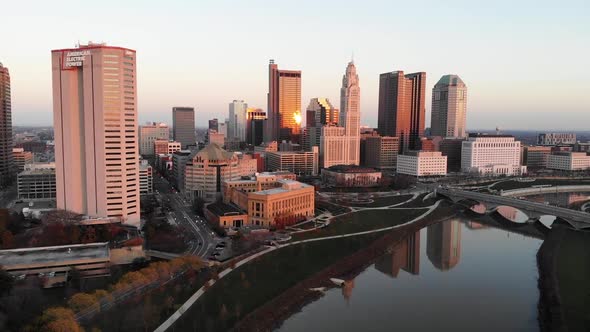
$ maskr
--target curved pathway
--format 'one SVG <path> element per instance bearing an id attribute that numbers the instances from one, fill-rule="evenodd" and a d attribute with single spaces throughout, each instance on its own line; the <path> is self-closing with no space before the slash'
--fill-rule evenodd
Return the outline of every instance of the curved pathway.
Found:
<path id="1" fill-rule="evenodd" d="M 420 209 L 428 209 L 426 212 L 415 218 L 407 222 L 398 225 L 372 230 L 347 234 L 309 239 L 287 243 L 276 247 L 272 246 L 267 249 L 246 258 L 236 263 L 234 268 L 227 268 L 220 273 L 217 280 L 221 279 L 237 268 L 257 258 L 279 249 L 286 247 L 303 243 L 319 241 L 356 236 L 374 233 L 388 231 L 405 226 L 420 220 L 427 216 L 438 207 L 442 200 L 438 200 L 436 203 L 428 207 L 424 207 Z M 165 331 L 173 325 L 205 292 L 207 287 L 208 289 L 217 282 L 216 280 L 210 280 L 189 298 L 185 303 L 154 331 L 157 332 L 161 332 Z M 411 209 L 409 208 L 397 208 L 400 209 Z M 384 209 L 382 208 L 373 208 L 376 209 Z"/>

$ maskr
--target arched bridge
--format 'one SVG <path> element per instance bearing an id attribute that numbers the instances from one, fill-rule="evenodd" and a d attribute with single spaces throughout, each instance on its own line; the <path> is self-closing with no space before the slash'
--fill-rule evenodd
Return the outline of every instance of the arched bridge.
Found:
<path id="1" fill-rule="evenodd" d="M 508 197 L 463 190 L 439 187 L 435 189 L 435 194 L 443 196 L 451 200 L 455 203 L 464 200 L 473 200 L 485 204 L 488 210 L 493 210 L 500 206 L 508 206 L 516 208 L 520 210 L 533 220 L 544 215 L 554 216 L 564 221 L 576 229 L 583 229 L 590 228 L 590 214 L 585 212 L 534 202 Z"/>

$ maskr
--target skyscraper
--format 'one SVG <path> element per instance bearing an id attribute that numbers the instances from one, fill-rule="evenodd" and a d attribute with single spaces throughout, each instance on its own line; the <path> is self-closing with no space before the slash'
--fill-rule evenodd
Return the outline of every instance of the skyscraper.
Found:
<path id="1" fill-rule="evenodd" d="M 13 158 L 12 151 L 13 147 L 12 136 L 11 105 L 11 88 L 9 70 L 0 63 L 0 187 L 7 185 L 13 179 Z"/>
<path id="2" fill-rule="evenodd" d="M 196 145 L 195 128 L 195 117 L 194 108 L 190 107 L 173 107 L 173 134 L 174 140 L 181 143 L 182 149 L 186 149 L 190 145 Z"/>
<path id="3" fill-rule="evenodd" d="M 235 140 L 242 142 L 246 141 L 246 115 L 248 104 L 241 100 L 233 100 L 233 102 L 229 104 L 229 112 L 228 135 L 228 139 Z"/>
<path id="4" fill-rule="evenodd" d="M 312 98 L 306 110 L 306 128 L 304 136 L 304 147 L 307 151 L 311 151 L 311 147 L 320 145 L 321 128 L 325 125 L 329 125 L 334 126 L 338 125 L 339 119 L 339 110 L 333 107 L 329 100 L 326 98 Z"/>
<path id="5" fill-rule="evenodd" d="M 247 109 L 246 132 L 246 143 L 256 146 L 262 144 L 264 137 L 264 128 L 266 120 L 266 113 L 260 109 L 249 108 Z"/>
<path id="6" fill-rule="evenodd" d="M 436 136 L 459 138 L 464 138 L 465 136 L 467 101 L 467 88 L 463 81 L 456 75 L 443 75 L 433 88 L 432 100 L 431 135 Z"/>
<path id="7" fill-rule="evenodd" d="M 57 194 L 57 208 L 95 217 L 114 217 L 134 226 L 139 226 L 140 215 L 139 178 L 139 159 L 137 133 L 136 52 L 130 49 L 89 43 L 73 49 L 52 50 L 52 74 Z"/>
<path id="8" fill-rule="evenodd" d="M 208 122 L 208 128 L 209 130 L 213 130 L 218 131 L 218 119 L 216 118 L 212 119 L 211 118 Z"/>
<path id="9" fill-rule="evenodd" d="M 419 149 L 419 138 L 424 135 L 425 119 L 425 93 L 426 73 L 422 72 L 404 75 L 403 71 L 397 71 L 380 74 L 378 117 L 378 131 L 381 136 L 394 136 L 400 138 L 400 147 L 401 151 L 406 151 L 410 149 Z"/>
<path id="10" fill-rule="evenodd" d="M 267 110 L 268 114 L 267 126 L 265 132 L 265 142 L 288 140 L 297 140 L 300 134 L 301 116 L 301 71 L 285 70 L 279 70 L 273 59 L 269 62 L 269 81 L 268 104 Z"/>
<path id="11" fill-rule="evenodd" d="M 346 128 L 345 133 L 347 137 L 346 151 L 348 164 L 355 165 L 360 165 L 360 91 L 359 80 L 353 60 L 348 63 L 345 74 L 343 77 L 342 81 L 340 105 L 340 125 Z"/>

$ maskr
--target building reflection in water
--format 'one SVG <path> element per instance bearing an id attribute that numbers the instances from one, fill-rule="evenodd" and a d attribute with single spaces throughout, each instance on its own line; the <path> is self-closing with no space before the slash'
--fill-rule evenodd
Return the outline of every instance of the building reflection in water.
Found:
<path id="1" fill-rule="evenodd" d="M 350 301 L 355 284 L 354 282 L 354 278 L 348 280 L 347 281 L 346 279 L 342 287 L 342 294 L 347 303 L 351 302 Z"/>
<path id="2" fill-rule="evenodd" d="M 461 251 L 461 225 L 459 221 L 454 220 L 452 221 L 447 221 L 434 224 L 427 227 L 427 247 L 426 249 L 427 255 L 433 266 L 442 271 L 450 270 L 459 263 Z"/>
<path id="3" fill-rule="evenodd" d="M 420 231 L 417 232 L 409 236 L 396 246 L 390 249 L 391 252 L 378 258 L 375 264 L 375 268 L 379 271 L 396 279 L 401 268 L 410 274 L 418 275 L 420 266 Z"/>

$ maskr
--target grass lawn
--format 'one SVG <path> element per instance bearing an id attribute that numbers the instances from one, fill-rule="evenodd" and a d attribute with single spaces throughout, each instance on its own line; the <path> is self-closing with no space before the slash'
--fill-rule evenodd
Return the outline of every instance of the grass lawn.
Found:
<path id="1" fill-rule="evenodd" d="M 531 187 L 537 185 L 550 185 L 554 186 L 565 185 L 590 185 L 590 180 L 568 179 L 536 179 L 535 181 L 529 182 L 507 181 L 499 183 L 491 187 L 491 189 L 502 190 L 510 190 Z"/>
<path id="2" fill-rule="evenodd" d="M 365 247 L 384 234 L 376 233 L 360 236 L 343 238 L 299 244 L 287 247 L 274 251 L 236 269 L 212 286 L 183 316 L 169 331 L 226 331 L 231 329 L 239 320 L 265 303 L 301 281 L 312 276 L 327 267 Z"/>
<path id="3" fill-rule="evenodd" d="M 587 280 L 590 280 L 590 234 L 588 233 L 569 230 L 560 243 L 559 249 L 556 255 L 556 272 L 562 309 L 564 313 L 564 319 L 569 331 L 579 331 L 586 330 L 590 324 L 590 308 L 588 305 L 590 302 L 590 285 Z"/>
<path id="4" fill-rule="evenodd" d="M 388 227 L 398 225 L 409 221 L 417 217 L 426 212 L 426 208 L 411 210 L 364 210 L 334 218 L 328 226 L 315 231 L 293 234 L 293 241 L 322 237 L 360 232 Z"/>
<path id="5" fill-rule="evenodd" d="M 379 197 L 369 198 L 373 201 L 370 203 L 363 203 L 351 201 L 342 200 L 338 202 L 342 205 L 346 206 L 363 207 L 383 207 L 401 203 L 411 199 L 414 195 L 400 195 L 396 196 Z"/>

